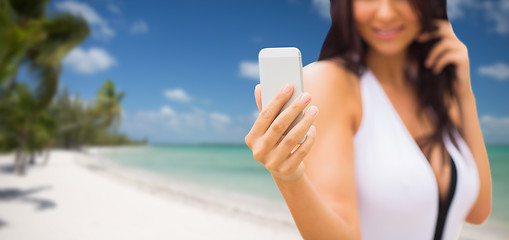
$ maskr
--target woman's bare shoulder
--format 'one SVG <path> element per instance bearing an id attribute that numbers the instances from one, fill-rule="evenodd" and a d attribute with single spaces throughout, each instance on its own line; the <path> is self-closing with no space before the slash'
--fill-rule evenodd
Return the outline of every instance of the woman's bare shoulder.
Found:
<path id="1" fill-rule="evenodd" d="M 304 67 L 303 76 L 304 74 L 304 87 L 305 91 L 310 93 L 315 103 L 319 108 L 321 113 L 332 114 L 347 114 L 349 118 L 356 122 L 360 122 L 361 107 L 360 86 L 359 77 L 336 62 L 324 60 L 312 63 Z"/>
<path id="2" fill-rule="evenodd" d="M 311 80 L 310 84 L 313 82 L 319 81 L 318 83 L 322 84 L 326 83 L 338 85 L 342 85 L 347 84 L 343 87 L 350 87 L 353 81 L 358 80 L 358 77 L 353 73 L 345 68 L 345 67 L 334 61 L 325 60 L 314 62 L 309 64 L 304 67 L 304 75 L 308 77 L 307 81 Z"/>

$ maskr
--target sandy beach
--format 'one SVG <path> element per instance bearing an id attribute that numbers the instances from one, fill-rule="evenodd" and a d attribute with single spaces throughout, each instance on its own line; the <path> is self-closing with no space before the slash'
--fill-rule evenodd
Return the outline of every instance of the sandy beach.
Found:
<path id="1" fill-rule="evenodd" d="M 19 177 L 5 171 L 12 160 L 12 156 L 1 157 L 0 162 L 2 169 L 0 177 L 0 239 L 171 239 L 299 239 L 298 230 L 290 224 L 270 222 L 263 222 L 263 219 L 250 218 L 242 214 L 236 214 L 235 209 L 229 210 L 213 206 L 200 205 L 176 196 L 166 196 L 155 193 L 157 187 L 145 186 L 103 169 L 85 155 L 71 152 L 53 151 L 48 166 L 36 166 L 30 169 L 26 177 Z M 81 163 L 88 160 L 87 164 Z"/>
<path id="2" fill-rule="evenodd" d="M 301 239 L 297 229 L 293 224 L 289 211 L 276 210 L 274 206 L 261 204 L 259 210 L 248 206 L 257 206 L 257 202 L 232 193 L 226 197 L 237 201 L 224 202 L 224 194 L 187 185 L 175 184 L 169 185 L 153 176 L 149 176 L 127 170 L 87 154 L 64 151 L 52 151 L 48 166 L 37 165 L 28 169 L 28 174 L 23 177 L 13 175 L 9 170 L 12 163 L 12 155 L 0 156 L 0 239 L 232 239 Z M 481 226 L 465 224 L 460 239 L 504 239 L 509 233 L 506 227 L 489 222 Z M 235 203 L 249 201 L 249 204 L 241 205 Z M 199 197 L 199 192 L 207 197 Z"/>

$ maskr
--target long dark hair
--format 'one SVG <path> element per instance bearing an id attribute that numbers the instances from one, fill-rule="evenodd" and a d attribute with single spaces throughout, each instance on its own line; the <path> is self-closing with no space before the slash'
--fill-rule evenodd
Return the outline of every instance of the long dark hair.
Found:
<path id="1" fill-rule="evenodd" d="M 454 126 L 448 114 L 449 104 L 444 98 L 456 99 L 453 89 L 453 84 L 456 80 L 455 65 L 447 65 L 438 76 L 424 66 L 425 59 L 432 48 L 440 39 L 436 39 L 424 43 L 412 42 L 409 46 L 404 71 L 406 79 L 412 84 L 418 97 L 419 105 L 419 114 L 430 109 L 435 121 L 435 128 L 432 133 L 416 140 L 419 146 L 428 149 L 428 157 L 436 143 L 440 146 L 442 154 L 446 153 L 442 135 L 446 131 L 454 144 L 457 145 L 452 134 Z M 366 55 L 368 47 L 359 34 L 354 24 L 352 0 L 330 0 L 331 26 L 323 44 L 318 60 L 332 60 L 354 73 L 360 76 L 366 68 Z M 435 18 L 448 20 L 446 9 L 446 0 L 413 0 L 411 4 L 418 16 L 421 26 L 422 32 L 432 32 L 438 30 L 434 23 Z M 416 67 L 410 68 L 412 62 Z M 443 158 L 445 163 L 449 158 Z"/>

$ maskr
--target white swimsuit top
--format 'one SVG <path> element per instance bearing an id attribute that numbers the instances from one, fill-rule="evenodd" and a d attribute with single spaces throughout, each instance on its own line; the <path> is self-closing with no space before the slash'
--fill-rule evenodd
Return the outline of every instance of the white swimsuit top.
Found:
<path id="1" fill-rule="evenodd" d="M 429 240 L 433 239 L 437 220 L 439 205 L 439 198 L 437 182 L 433 171 L 428 161 L 415 141 L 412 137 L 380 84 L 373 74 L 368 70 L 361 76 L 362 118 L 360 126 L 354 137 L 355 165 L 359 209 L 362 239 L 382 239 L 399 240 L 418 239 Z M 453 135 L 460 149 L 454 146 L 447 134 L 443 134 L 445 146 L 454 162 L 457 172 L 456 189 L 446 217 L 442 239 L 457 239 L 467 215 L 477 198 L 479 189 L 479 178 L 476 163 L 467 145 L 456 129 Z"/>

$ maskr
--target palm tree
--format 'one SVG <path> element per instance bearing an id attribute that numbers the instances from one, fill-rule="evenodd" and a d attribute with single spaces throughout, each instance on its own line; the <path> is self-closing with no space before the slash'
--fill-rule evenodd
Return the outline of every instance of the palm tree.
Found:
<path id="1" fill-rule="evenodd" d="M 29 153 L 30 157 L 28 162 L 31 166 L 35 164 L 35 152 L 42 152 L 46 148 L 52 144 L 57 133 L 57 127 L 58 125 L 55 118 L 46 110 L 43 110 L 34 121 L 29 130 L 29 135 L 27 143 Z"/>
<path id="2" fill-rule="evenodd" d="M 76 122 L 65 124 L 58 130 L 62 133 L 76 128 L 83 125 L 88 124 L 93 122 L 96 127 L 104 128 L 112 126 L 117 127 L 121 121 L 122 107 L 120 103 L 125 96 L 125 92 L 119 92 L 116 90 L 114 82 L 111 80 L 107 80 L 102 86 L 97 93 L 97 98 L 94 104 L 85 116 L 80 120 Z"/>
<path id="3" fill-rule="evenodd" d="M 61 70 L 61 60 L 68 52 L 88 37 L 90 30 L 84 18 L 74 16 L 70 14 L 57 14 L 47 19 L 45 12 L 49 0 L 0 0 L 0 44 L 0 99 L 4 99 L 14 90 L 20 65 L 26 64 L 30 70 L 37 73 L 38 79 L 34 92 L 39 101 L 38 105 L 42 108 L 48 105 L 56 92 L 58 85 L 58 76 Z"/>
<path id="4" fill-rule="evenodd" d="M 45 145 L 55 136 L 57 124 L 54 118 L 48 114 L 46 110 L 37 110 L 39 114 L 32 114 L 38 107 L 37 99 L 32 94 L 29 88 L 24 84 L 17 84 L 14 93 L 10 95 L 8 99 L 0 102 L 0 112 L 5 113 L 0 116 L 0 132 L 3 132 L 9 141 L 7 142 L 14 142 L 17 149 L 14 167 L 15 172 L 22 175 L 25 173 L 25 167 L 27 163 L 27 154 L 23 153 L 29 153 L 31 162 L 34 158 L 34 152 L 41 149 Z"/>
<path id="5" fill-rule="evenodd" d="M 26 150 L 28 138 L 36 136 L 30 133 L 37 126 L 41 113 L 48 107 L 58 88 L 58 77 L 61 71 L 61 60 L 69 51 L 88 37 L 89 33 L 88 25 L 84 19 L 68 14 L 57 14 L 49 18 L 46 17 L 46 8 L 49 0 L 0 0 L 0 103 L 3 117 L 0 118 L 0 124 L 13 124 L 3 128 L 12 129 L 17 129 L 16 145 L 18 152 L 15 162 L 16 166 L 21 165 L 19 174 L 23 171 L 25 162 L 23 154 Z M 18 70 L 22 64 L 27 66 L 28 70 L 33 72 L 36 80 L 34 86 L 30 88 L 23 84 L 18 83 Z M 16 103 L 23 107 L 17 109 L 4 105 L 9 102 Z M 24 121 L 19 122 L 13 121 L 18 116 L 23 116 Z M 0 135 L 6 135 L 11 138 L 10 134 L 4 133 Z"/>

